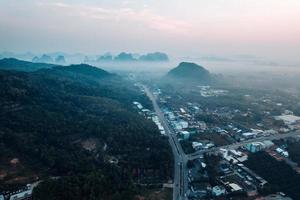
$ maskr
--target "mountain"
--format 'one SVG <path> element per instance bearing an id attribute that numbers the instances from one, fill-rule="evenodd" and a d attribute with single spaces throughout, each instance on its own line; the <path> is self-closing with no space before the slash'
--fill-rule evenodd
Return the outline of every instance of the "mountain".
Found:
<path id="1" fill-rule="evenodd" d="M 167 80 L 174 81 L 178 81 L 186 83 L 197 83 L 208 84 L 212 81 L 212 77 L 209 71 L 203 67 L 197 64 L 188 62 L 181 62 L 177 67 L 169 71 L 165 77 Z"/>
<path id="2" fill-rule="evenodd" d="M 109 54 L 104 54 L 106 55 L 102 55 L 98 57 L 97 62 L 106 61 L 113 61 L 113 56 Z"/>
<path id="3" fill-rule="evenodd" d="M 169 61 L 168 55 L 164 53 L 158 52 L 154 52 L 156 53 L 149 53 L 145 55 L 140 56 L 139 59 L 141 61 L 159 62 L 164 62 Z"/>
<path id="4" fill-rule="evenodd" d="M 123 62 L 133 61 L 136 62 L 140 61 L 143 62 L 165 62 L 169 61 L 169 58 L 167 54 L 159 52 L 149 53 L 148 53 L 144 55 L 135 54 L 133 53 L 121 52 L 121 53 L 115 56 L 114 56 L 109 53 L 99 56 L 98 57 L 96 60 L 98 62 L 114 61 Z"/>
<path id="5" fill-rule="evenodd" d="M 134 54 L 128 53 L 123 52 L 121 53 L 114 58 L 115 61 L 136 61 L 136 60 L 133 55 Z"/>
<path id="6" fill-rule="evenodd" d="M 64 56 L 60 55 L 55 58 L 55 63 L 63 65 L 64 64 L 66 64 L 66 61 Z"/>
<path id="7" fill-rule="evenodd" d="M 52 57 L 51 57 L 48 55 L 44 54 L 40 57 L 35 56 L 32 60 L 32 62 L 39 63 L 53 63 L 53 61 Z"/>
<path id="8" fill-rule="evenodd" d="M 43 63 L 34 63 L 20 60 L 13 58 L 5 58 L 1 60 L 0 61 L 0 69 L 5 70 L 27 71 L 26 72 L 34 71 L 45 68 L 51 68 L 55 66 L 55 65 Z"/>

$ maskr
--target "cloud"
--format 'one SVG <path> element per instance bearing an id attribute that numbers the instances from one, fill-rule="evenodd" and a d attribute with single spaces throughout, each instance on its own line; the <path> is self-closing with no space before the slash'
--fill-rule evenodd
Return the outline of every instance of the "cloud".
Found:
<path id="1" fill-rule="evenodd" d="M 117 22 L 126 22 L 139 23 L 151 29 L 168 33 L 175 34 L 185 35 L 190 34 L 192 29 L 192 25 L 185 21 L 172 18 L 156 14 L 146 7 L 140 10 L 135 10 L 131 8 L 127 7 L 119 8 L 107 8 L 96 6 L 79 5 L 73 4 L 68 4 L 60 2 L 48 2 L 50 3 L 42 2 L 44 3 L 39 2 L 38 5 L 40 6 L 47 7 L 53 9 L 57 11 L 62 11 L 68 15 L 76 16 L 88 19 Z"/>

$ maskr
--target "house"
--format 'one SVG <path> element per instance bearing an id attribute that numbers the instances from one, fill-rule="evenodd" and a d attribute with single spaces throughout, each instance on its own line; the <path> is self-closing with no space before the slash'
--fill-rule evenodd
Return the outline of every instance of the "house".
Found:
<path id="1" fill-rule="evenodd" d="M 142 109 L 142 112 L 147 113 L 151 112 L 150 111 L 149 109 Z"/>
<path id="2" fill-rule="evenodd" d="M 138 102 L 134 101 L 133 104 L 137 106 L 137 108 L 141 110 L 142 108 L 143 110 L 143 106 Z"/>
<path id="3" fill-rule="evenodd" d="M 168 112 L 168 116 L 169 120 L 173 121 L 174 119 L 175 121 L 175 117 L 174 113 L 170 112 Z"/>
<path id="4" fill-rule="evenodd" d="M 188 127 L 188 122 L 182 120 L 182 121 L 179 122 L 179 123 L 183 129 L 189 128 Z"/>
<path id="5" fill-rule="evenodd" d="M 247 150 L 251 152 L 251 153 L 255 153 L 260 151 L 264 149 L 265 147 L 264 143 L 260 142 L 255 142 L 251 143 L 246 144 L 246 146 L 245 146 Z"/>
<path id="6" fill-rule="evenodd" d="M 229 183 L 228 185 L 232 193 L 233 192 L 237 192 L 242 191 L 242 189 L 238 184 L 234 183 Z"/>
<path id="7" fill-rule="evenodd" d="M 256 137 L 257 135 L 257 133 L 255 132 L 245 132 L 247 133 L 242 133 L 242 136 L 246 139 L 252 139 Z"/>
<path id="8" fill-rule="evenodd" d="M 276 152 L 281 155 L 287 158 L 288 156 L 289 158 L 289 153 L 286 151 L 280 148 L 276 148 Z"/>
<path id="9" fill-rule="evenodd" d="M 264 143 L 265 148 L 269 148 L 273 146 L 275 144 L 273 142 L 269 140 L 265 140 L 264 142 L 263 140 L 263 145 Z"/>
<path id="10" fill-rule="evenodd" d="M 183 114 L 187 113 L 186 112 L 183 108 L 180 108 L 180 112 Z"/>
<path id="11" fill-rule="evenodd" d="M 225 156 L 224 155 L 224 159 L 228 161 L 229 162 L 234 163 L 232 164 L 237 164 L 238 162 L 238 160 L 231 156 L 227 156 L 229 155 Z"/>
<path id="12" fill-rule="evenodd" d="M 180 134 L 182 138 L 182 139 L 187 140 L 185 139 L 189 139 L 190 135 L 191 134 L 187 131 L 181 131 Z"/>
<path id="13" fill-rule="evenodd" d="M 283 114 L 285 115 L 276 116 L 275 119 L 277 120 L 281 120 L 287 125 L 291 125 L 296 123 L 300 123 L 300 117 L 295 115 L 289 114 Z"/>
<path id="14" fill-rule="evenodd" d="M 203 148 L 203 143 L 197 142 L 192 142 L 192 145 L 193 149 L 197 150 L 196 151 Z"/>
<path id="15" fill-rule="evenodd" d="M 226 192 L 225 188 L 222 186 L 216 186 L 212 188 L 212 195 L 215 196 L 221 196 L 225 194 Z"/>

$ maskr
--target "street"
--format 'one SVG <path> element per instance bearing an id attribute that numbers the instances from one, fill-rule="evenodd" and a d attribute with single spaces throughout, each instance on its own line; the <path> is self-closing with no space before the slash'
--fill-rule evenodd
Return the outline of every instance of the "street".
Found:
<path id="1" fill-rule="evenodd" d="M 184 153 L 174 131 L 170 128 L 168 123 L 164 116 L 164 115 L 161 110 L 157 103 L 156 99 L 152 93 L 147 87 L 143 85 L 145 92 L 149 98 L 152 102 L 154 109 L 154 110 L 160 121 L 165 130 L 166 134 L 169 138 L 169 142 L 171 146 L 174 157 L 174 175 L 173 200 L 178 200 L 185 199 L 185 194 L 188 188 L 188 182 L 187 177 L 188 177 L 187 173 L 187 168 L 186 164 L 188 159 L 187 155 Z"/>

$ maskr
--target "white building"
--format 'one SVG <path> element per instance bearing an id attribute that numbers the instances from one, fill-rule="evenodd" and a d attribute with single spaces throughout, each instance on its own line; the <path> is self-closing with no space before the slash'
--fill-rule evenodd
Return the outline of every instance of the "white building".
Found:
<path id="1" fill-rule="evenodd" d="M 276 152 L 281 155 L 287 158 L 288 156 L 289 158 L 289 153 L 286 151 L 280 148 L 276 148 Z"/>
<path id="2" fill-rule="evenodd" d="M 290 125 L 297 123 L 300 123 L 300 117 L 295 115 L 290 115 L 290 114 L 288 115 L 284 115 L 276 116 L 275 119 L 278 120 L 282 120 L 285 124 Z"/>
<path id="3" fill-rule="evenodd" d="M 256 137 L 257 135 L 257 133 L 253 132 L 245 132 L 247 133 L 243 133 L 242 136 L 247 139 L 251 139 Z"/>
<path id="4" fill-rule="evenodd" d="M 242 190 L 242 189 L 238 184 L 234 183 L 231 183 L 227 185 L 231 188 L 232 193 L 233 192 L 237 192 Z"/>
<path id="5" fill-rule="evenodd" d="M 190 135 L 191 134 L 187 131 L 181 131 L 180 134 L 184 140 L 189 139 Z"/>
<path id="6" fill-rule="evenodd" d="M 197 142 L 192 142 L 192 145 L 193 149 L 198 150 L 202 148 L 203 148 L 203 143 Z"/>
<path id="7" fill-rule="evenodd" d="M 180 112 L 183 114 L 187 113 L 186 112 L 183 108 L 180 108 Z"/>

